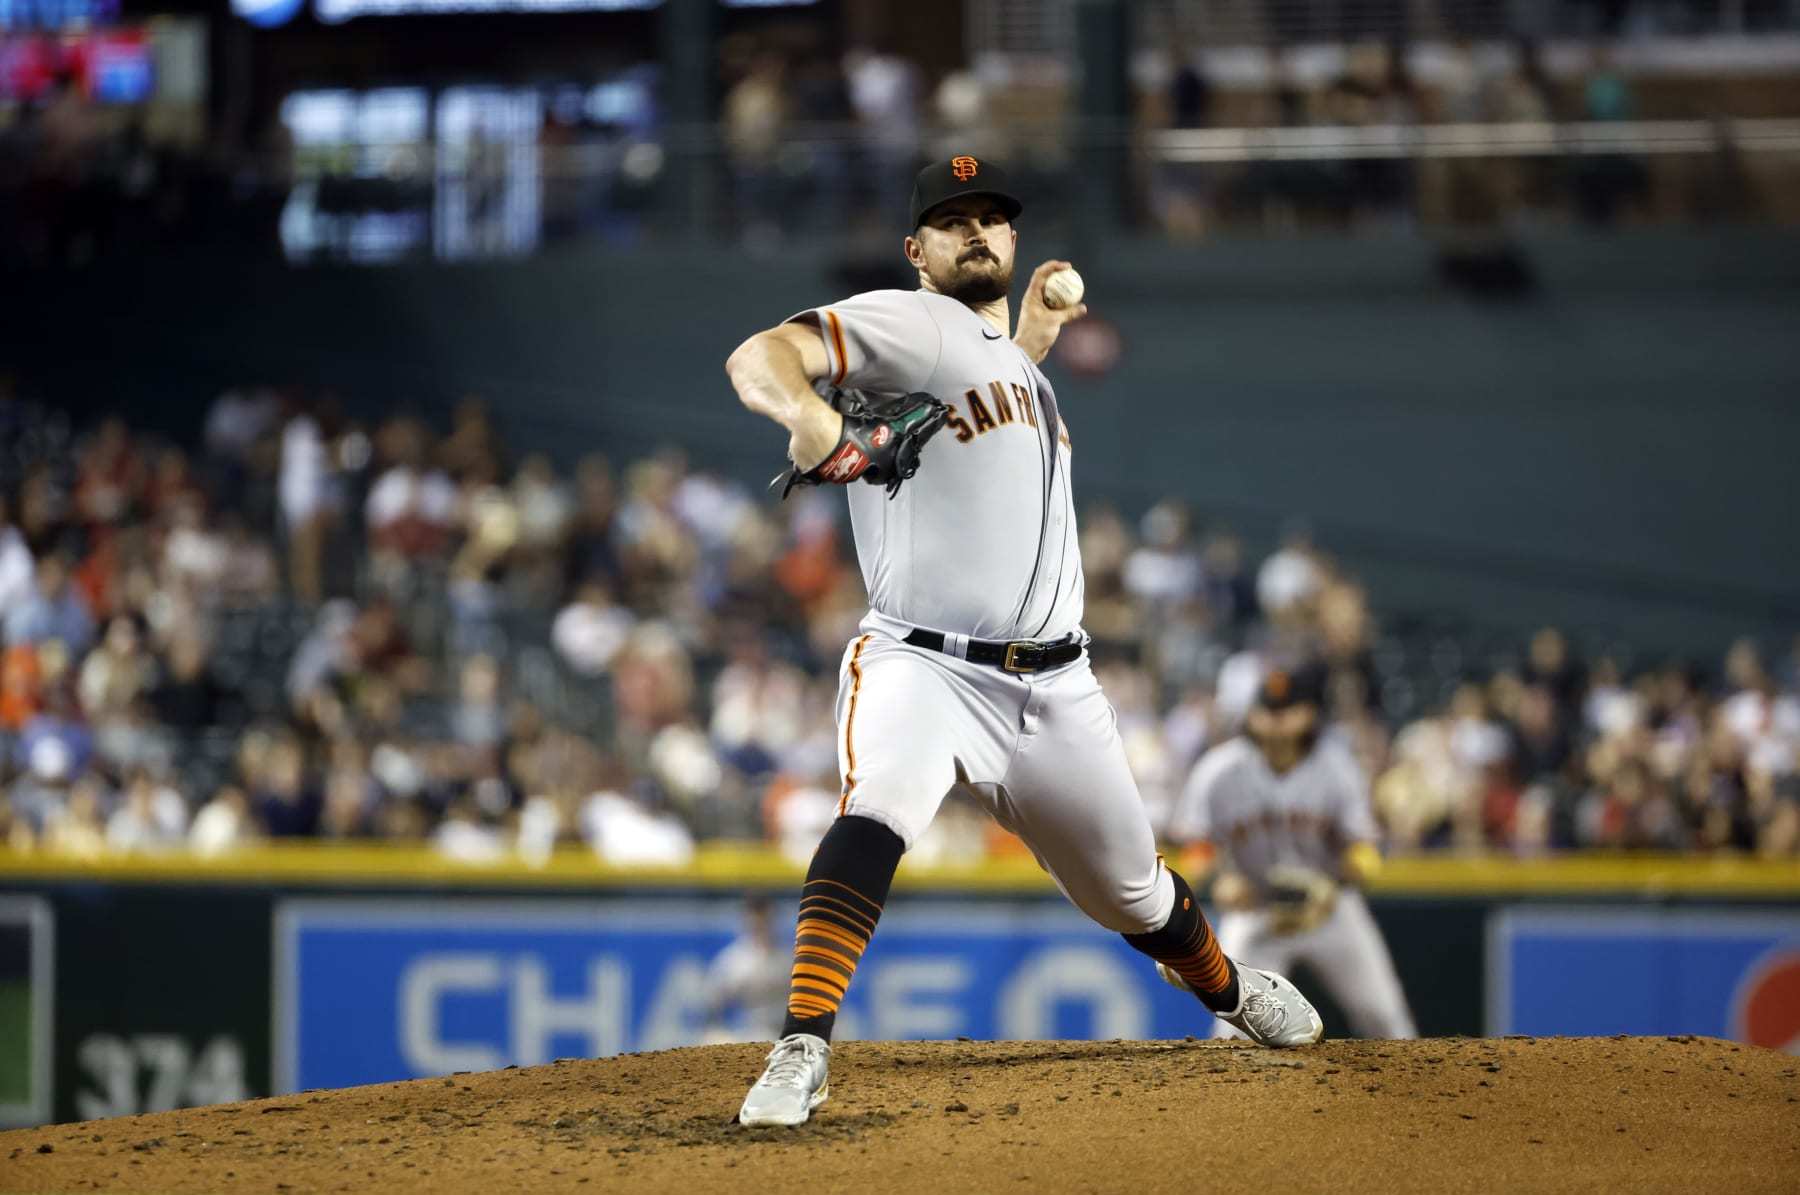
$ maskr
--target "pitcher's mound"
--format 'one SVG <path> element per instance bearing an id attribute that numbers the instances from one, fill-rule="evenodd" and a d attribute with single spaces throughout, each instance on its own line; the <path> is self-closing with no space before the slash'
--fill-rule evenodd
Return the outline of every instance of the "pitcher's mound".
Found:
<path id="1" fill-rule="evenodd" d="M 6 1191 L 331 1192 L 680 1192 L 731 1190 L 830 1192 L 1155 1191 L 1380 1189 L 1384 1191 L 1665 1190 L 1796 1191 L 1800 1184 L 1800 1059 L 1710 1038 L 1340 1041 L 1283 1053 L 1209 1042 L 1020 1042 L 842 1043 L 832 1059 L 833 1098 L 801 1129 L 744 1130 L 731 1119 L 764 1058 L 761 1046 L 708 1047 L 328 1092 L 0 1134 L 0 1188 Z"/>

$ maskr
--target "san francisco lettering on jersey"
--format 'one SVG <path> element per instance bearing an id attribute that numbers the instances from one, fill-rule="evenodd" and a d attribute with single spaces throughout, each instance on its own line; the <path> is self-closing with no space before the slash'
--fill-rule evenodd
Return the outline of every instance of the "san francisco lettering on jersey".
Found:
<path id="1" fill-rule="evenodd" d="M 945 435 L 924 453 L 918 474 L 890 501 L 878 487 L 850 486 L 849 503 L 859 561 L 874 614 L 907 625 L 989 639 L 1057 639 L 1078 629 L 1083 607 L 1077 528 L 1070 481 L 1071 441 L 1055 411 L 1054 391 L 1040 369 L 1007 338 L 994 339 L 986 322 L 962 303 L 927 291 L 871 291 L 791 317 L 820 328 L 831 368 L 815 387 L 826 398 L 836 389 L 877 396 L 930 392 L 953 407 Z M 1036 494 L 1038 501 L 993 503 L 994 495 Z M 965 514 L 977 506 L 985 512 L 978 521 Z M 1047 427 L 1057 428 L 1054 456 Z"/>

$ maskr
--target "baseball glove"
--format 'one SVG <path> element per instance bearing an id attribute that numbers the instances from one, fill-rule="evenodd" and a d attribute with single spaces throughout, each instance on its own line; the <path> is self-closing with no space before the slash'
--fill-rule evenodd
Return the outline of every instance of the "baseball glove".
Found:
<path id="1" fill-rule="evenodd" d="M 1292 865 L 1279 865 L 1269 869 L 1267 895 L 1272 916 L 1271 928 L 1275 933 L 1285 935 L 1301 933 L 1319 927 L 1332 912 L 1338 891 L 1336 883 L 1326 875 L 1308 867 Z"/>
<path id="2" fill-rule="evenodd" d="M 885 486 L 891 500 L 902 484 L 916 473 L 924 444 L 943 427 L 950 413 L 949 407 L 928 393 L 917 392 L 894 399 L 877 401 L 855 392 L 841 392 L 832 399 L 832 406 L 843 415 L 843 427 L 838 445 L 821 463 L 804 472 L 793 466 L 774 480 L 782 485 L 781 495 L 784 499 L 796 485 L 847 484 L 860 478 L 866 482 Z"/>

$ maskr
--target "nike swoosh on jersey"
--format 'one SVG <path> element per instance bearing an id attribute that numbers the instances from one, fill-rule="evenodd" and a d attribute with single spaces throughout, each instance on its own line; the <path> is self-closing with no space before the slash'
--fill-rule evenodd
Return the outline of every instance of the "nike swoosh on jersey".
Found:
<path id="1" fill-rule="evenodd" d="M 992 340 L 997 340 L 1002 339 L 1001 334 L 983 330 L 983 335 L 985 339 Z"/>

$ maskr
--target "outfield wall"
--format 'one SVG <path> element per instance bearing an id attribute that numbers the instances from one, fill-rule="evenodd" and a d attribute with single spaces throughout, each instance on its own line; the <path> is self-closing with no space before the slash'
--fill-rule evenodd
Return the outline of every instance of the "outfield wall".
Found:
<path id="1" fill-rule="evenodd" d="M 744 891 L 767 890 L 781 905 L 795 898 L 801 873 L 763 852 L 717 849 L 682 871 L 604 869 L 573 853 L 539 868 L 455 866 L 423 852 L 377 848 L 259 850 L 203 866 L 168 858 L 76 863 L 29 856 L 0 859 L 0 1112 L 11 1124 L 89 1118 L 269 1094 L 694 1043 L 707 1031 L 706 964 L 736 932 Z M 1800 864 L 1657 858 L 1540 861 L 1396 860 L 1369 895 L 1425 1034 L 1702 1033 L 1780 1045 L 1800 1042 L 1800 909 Z M 1072 912 L 1036 870 L 1014 861 L 975 869 L 905 870 L 843 1014 L 848 1035 L 884 1038 L 1178 1037 L 1206 1030 L 1190 999 L 1159 984 L 1140 957 Z M 1321 993 L 1330 1028 L 1344 1029 L 1335 1006 Z"/>

